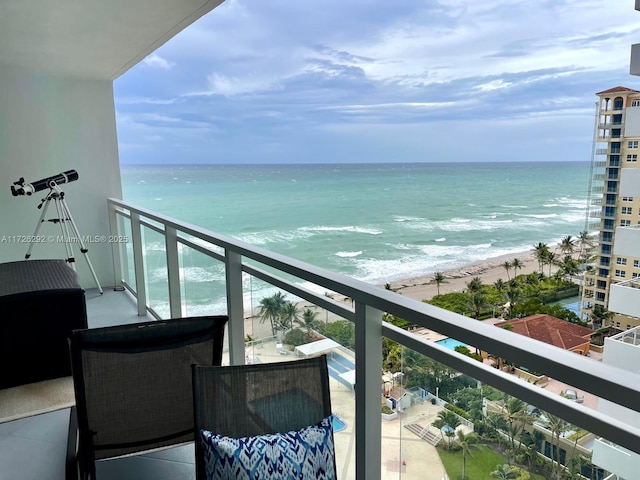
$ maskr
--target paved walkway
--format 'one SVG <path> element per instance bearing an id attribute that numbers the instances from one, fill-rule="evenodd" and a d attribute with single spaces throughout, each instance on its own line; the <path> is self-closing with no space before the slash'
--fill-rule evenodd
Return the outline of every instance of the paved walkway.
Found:
<path id="1" fill-rule="evenodd" d="M 389 421 L 380 420 L 382 428 L 382 473 L 381 480 L 440 480 L 446 478 L 445 471 L 435 447 L 408 430 L 404 426 L 410 423 L 417 423 L 427 428 L 436 418 L 442 407 L 426 402 L 420 405 L 415 405 L 409 408 L 396 419 Z M 355 394 L 351 389 L 330 376 L 332 410 L 345 422 L 346 427 L 335 434 L 337 473 L 338 478 L 355 478 Z M 284 355 L 277 351 L 275 342 L 271 341 L 247 350 L 247 361 L 265 363 L 296 359 L 295 355 Z"/>

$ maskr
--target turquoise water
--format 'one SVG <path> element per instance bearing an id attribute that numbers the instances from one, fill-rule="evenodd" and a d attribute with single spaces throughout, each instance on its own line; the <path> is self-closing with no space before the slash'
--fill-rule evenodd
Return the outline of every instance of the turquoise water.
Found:
<path id="1" fill-rule="evenodd" d="M 468 349 L 468 345 L 455 339 L 451 338 L 447 338 L 436 341 L 435 343 L 442 345 L 451 350 L 455 350 L 456 347 L 460 346 L 467 347 Z"/>
<path id="2" fill-rule="evenodd" d="M 589 167 L 588 162 L 509 163 L 370 164 L 320 165 L 240 165 L 122 166 L 123 197 L 126 201 L 312 264 L 378 285 L 406 278 L 421 276 L 529 249 L 538 242 L 555 243 L 566 235 L 577 235 L 585 228 Z M 183 251 L 181 255 L 186 294 L 196 299 L 190 313 L 198 314 L 198 305 L 223 304 L 225 292 L 218 287 L 225 281 L 223 267 L 194 252 Z M 151 290 L 166 283 L 163 238 L 149 232 L 145 237 Z M 161 298 L 167 287 L 161 286 L 154 297 Z"/>

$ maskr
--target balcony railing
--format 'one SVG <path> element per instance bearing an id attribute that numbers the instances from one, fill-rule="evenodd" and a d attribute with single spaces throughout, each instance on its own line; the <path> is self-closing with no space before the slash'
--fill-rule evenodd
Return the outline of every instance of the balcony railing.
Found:
<path id="1" fill-rule="evenodd" d="M 583 391 L 637 411 L 640 401 L 640 376 L 514 333 L 401 295 L 240 241 L 115 199 L 108 199 L 110 222 L 113 234 L 127 236 L 130 240 L 124 244 L 112 244 L 115 259 L 116 281 L 132 291 L 137 298 L 139 313 L 145 313 L 154 301 L 159 305 L 158 298 L 150 296 L 149 283 L 152 272 L 148 260 L 148 237 L 163 246 L 165 260 L 160 266 L 166 283 L 164 303 L 168 303 L 167 314 L 176 317 L 189 310 L 189 303 L 184 292 L 190 288 L 183 272 L 186 251 L 224 267 L 219 282 L 224 284 L 227 312 L 229 316 L 229 361 L 232 365 L 245 363 L 245 301 L 247 293 L 243 275 L 258 279 L 355 324 L 355 478 L 359 480 L 381 479 L 381 374 L 383 337 L 533 405 L 619 445 L 640 453 L 640 429 L 569 400 L 533 384 L 383 321 L 383 312 L 408 320 L 412 324 L 432 330 L 519 365 L 525 365 L 532 371 L 540 372 Z M 343 303 L 319 292 L 332 292 L 349 298 L 351 303 Z"/>

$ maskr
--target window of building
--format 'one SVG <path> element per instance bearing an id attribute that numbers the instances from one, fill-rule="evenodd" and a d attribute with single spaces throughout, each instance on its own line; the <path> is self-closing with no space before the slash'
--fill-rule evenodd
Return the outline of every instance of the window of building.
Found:
<path id="1" fill-rule="evenodd" d="M 632 274 L 632 279 L 636 279 L 640 277 L 640 273 L 635 272 L 633 273 Z"/>
<path id="2" fill-rule="evenodd" d="M 640 99 L 633 99 L 632 102 L 631 106 L 633 107 L 637 107 L 640 106 Z"/>
<path id="3" fill-rule="evenodd" d="M 632 213 L 632 207 L 622 207 L 621 210 L 621 214 L 626 215 L 631 215 Z"/>
<path id="4" fill-rule="evenodd" d="M 614 110 L 619 110 L 623 108 L 624 102 L 622 98 L 619 97 L 614 99 L 613 106 Z"/>
<path id="5" fill-rule="evenodd" d="M 638 141 L 636 140 L 630 140 L 632 141 L 628 141 L 627 149 L 637 149 L 638 147 Z"/>
<path id="6" fill-rule="evenodd" d="M 626 227 L 630 226 L 630 220 L 624 220 L 624 219 L 620 221 L 620 226 L 622 227 Z"/>
<path id="7" fill-rule="evenodd" d="M 621 265 L 627 265 L 627 260 L 626 258 L 618 257 L 616 260 L 616 264 Z"/>
<path id="8" fill-rule="evenodd" d="M 626 277 L 626 273 L 625 270 L 616 269 L 615 272 L 615 276 L 619 278 L 624 278 Z"/>
<path id="9" fill-rule="evenodd" d="M 603 292 L 597 292 L 596 295 L 596 300 L 602 302 L 604 302 L 605 297 L 605 293 Z"/>
<path id="10" fill-rule="evenodd" d="M 623 202 L 632 202 L 634 198 L 634 197 L 627 196 L 623 196 L 622 199 Z"/>
<path id="11" fill-rule="evenodd" d="M 616 322 L 616 328 L 619 329 L 620 329 L 620 322 Z"/>
<path id="12" fill-rule="evenodd" d="M 631 329 L 631 325 L 629 324 L 627 324 L 626 329 L 629 330 Z"/>
<path id="13" fill-rule="evenodd" d="M 597 288 L 600 289 L 606 289 L 606 281 L 597 280 Z"/>
<path id="14" fill-rule="evenodd" d="M 640 260 L 636 260 L 638 259 L 634 260 L 633 265 L 634 268 L 640 268 Z"/>
<path id="15" fill-rule="evenodd" d="M 626 157 L 626 161 L 629 162 L 637 162 L 637 154 L 628 154 Z"/>

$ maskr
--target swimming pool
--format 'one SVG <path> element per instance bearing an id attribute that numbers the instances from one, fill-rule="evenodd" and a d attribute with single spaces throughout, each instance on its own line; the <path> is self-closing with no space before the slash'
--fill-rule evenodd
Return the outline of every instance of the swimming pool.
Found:
<path id="1" fill-rule="evenodd" d="M 334 433 L 345 429 L 346 428 L 346 424 L 338 415 L 334 414 L 332 416 L 332 424 Z"/>
<path id="2" fill-rule="evenodd" d="M 445 347 L 451 350 L 455 350 L 456 347 L 461 346 L 469 348 L 470 347 L 466 344 L 455 339 L 451 338 L 445 338 L 434 342 Z"/>

